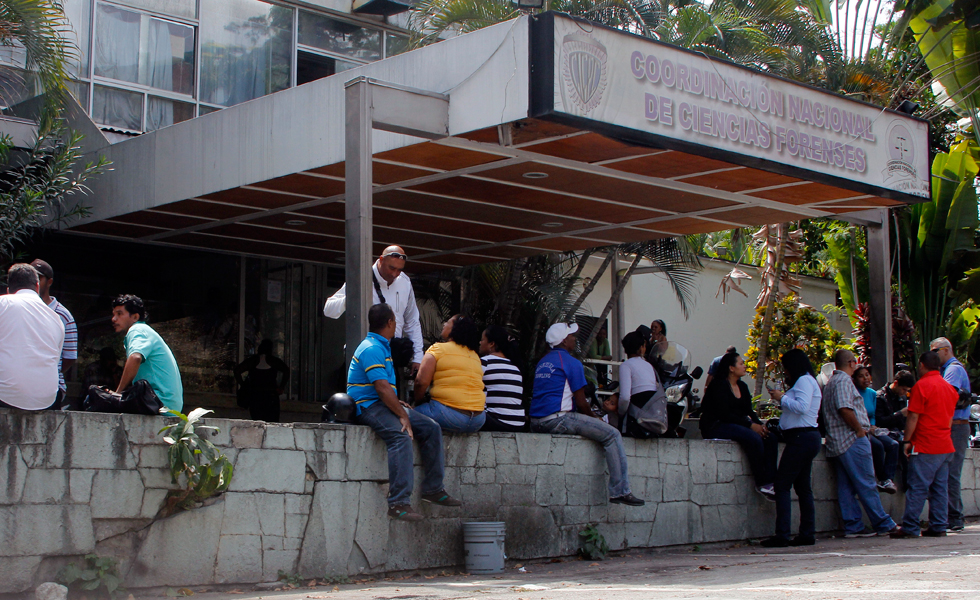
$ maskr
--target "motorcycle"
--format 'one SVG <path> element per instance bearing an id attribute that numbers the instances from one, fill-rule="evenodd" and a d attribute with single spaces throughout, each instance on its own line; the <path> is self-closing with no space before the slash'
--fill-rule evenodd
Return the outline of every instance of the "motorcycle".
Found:
<path id="1" fill-rule="evenodd" d="M 703 375 L 703 369 L 699 366 L 691 370 L 692 358 L 690 353 L 686 348 L 675 342 L 668 341 L 656 344 L 649 357 L 667 397 L 668 433 L 662 437 L 683 437 L 687 430 L 679 426 L 688 415 L 700 409 L 701 398 L 693 392 L 693 383 Z"/>

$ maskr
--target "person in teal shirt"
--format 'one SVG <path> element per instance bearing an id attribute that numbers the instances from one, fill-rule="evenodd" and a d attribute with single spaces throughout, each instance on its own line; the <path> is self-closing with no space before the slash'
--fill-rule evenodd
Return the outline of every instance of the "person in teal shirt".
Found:
<path id="1" fill-rule="evenodd" d="M 871 386 L 872 379 L 869 368 L 863 365 L 859 365 L 852 376 L 855 386 L 863 398 L 870 425 L 868 433 L 868 439 L 871 444 L 872 454 L 878 491 L 893 494 L 897 492 L 897 486 L 894 481 L 899 458 L 899 443 L 890 437 L 887 430 L 877 428 L 875 424 L 877 393 Z"/>
<path id="2" fill-rule="evenodd" d="M 183 407 L 182 384 L 178 367 L 172 351 L 157 332 L 145 323 L 147 315 L 142 299 L 134 295 L 122 295 L 113 300 L 113 310 L 112 323 L 114 330 L 125 335 L 125 343 L 126 359 L 121 379 L 116 392 L 121 393 L 138 380 L 146 380 L 166 408 L 180 412 Z"/>

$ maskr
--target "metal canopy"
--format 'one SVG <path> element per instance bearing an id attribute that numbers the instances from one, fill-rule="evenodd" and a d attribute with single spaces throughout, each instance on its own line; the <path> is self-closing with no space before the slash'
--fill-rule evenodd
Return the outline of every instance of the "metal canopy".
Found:
<path id="1" fill-rule="evenodd" d="M 759 161 L 750 166 L 647 139 L 637 140 L 587 122 L 530 117 L 529 19 L 521 18 L 116 144 L 107 150 L 116 170 L 96 182 L 92 218 L 71 228 L 76 232 L 146 242 L 339 265 L 345 263 L 344 83 L 355 77 L 369 77 L 447 95 L 450 100 L 447 138 L 434 140 L 376 131 L 373 135 L 373 254 L 390 244 L 402 245 L 410 255 L 409 270 L 423 271 L 502 260 L 544 252 L 569 250 L 896 206 L 902 201 L 811 179 Z"/>

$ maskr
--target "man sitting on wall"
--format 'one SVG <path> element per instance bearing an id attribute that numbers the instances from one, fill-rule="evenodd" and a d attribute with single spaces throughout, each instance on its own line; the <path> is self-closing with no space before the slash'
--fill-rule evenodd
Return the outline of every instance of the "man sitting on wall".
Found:
<path id="1" fill-rule="evenodd" d="M 125 335 L 124 345 L 127 358 L 124 364 L 123 373 L 116 391 L 119 395 L 138 380 L 146 380 L 154 392 L 165 407 L 178 412 L 182 410 L 183 404 L 181 379 L 176 361 L 171 350 L 158 333 L 146 324 L 147 314 L 142 299 L 134 295 L 120 295 L 113 301 L 112 324 L 115 331 Z"/>
<path id="2" fill-rule="evenodd" d="M 909 392 L 915 384 L 915 379 L 911 372 L 903 370 L 897 372 L 892 382 L 878 390 L 876 406 L 876 425 L 893 431 L 902 432 L 905 428 L 908 411 L 907 407 Z"/>
<path id="3" fill-rule="evenodd" d="M 33 410 L 58 409 L 57 397 L 59 386 L 58 368 L 65 336 L 65 329 L 61 319 L 52 309 L 45 305 L 39 295 L 39 279 L 37 271 L 29 264 L 20 263 L 12 265 L 8 271 L 7 290 L 9 294 L 0 297 L 0 407 Z"/>
<path id="4" fill-rule="evenodd" d="M 594 413 L 585 395 L 586 380 L 582 363 L 570 355 L 569 351 L 575 349 L 578 326 L 574 324 L 556 323 L 547 330 L 546 340 L 553 349 L 541 359 L 536 368 L 530 410 L 532 432 L 579 435 L 597 441 L 604 447 L 609 472 L 609 502 L 641 507 L 645 502 L 631 494 L 627 469 L 627 459 L 622 438 L 618 430 L 601 420 L 601 416 Z"/>
<path id="5" fill-rule="evenodd" d="M 388 304 L 376 304 L 370 308 L 368 315 L 369 333 L 356 349 L 348 373 L 348 393 L 356 403 L 357 422 L 371 427 L 382 439 L 387 446 L 389 475 L 388 514 L 390 518 L 408 521 L 418 521 L 423 519 L 422 515 L 414 510 L 409 502 L 413 487 L 413 457 L 412 440 L 418 435 L 421 456 L 425 473 L 422 483 L 422 497 L 424 501 L 446 506 L 460 506 L 461 502 L 448 495 L 444 488 L 444 457 L 441 426 L 432 419 L 412 409 L 398 400 L 395 385 L 395 374 L 389 342 L 394 337 L 397 326 L 395 313 Z"/>

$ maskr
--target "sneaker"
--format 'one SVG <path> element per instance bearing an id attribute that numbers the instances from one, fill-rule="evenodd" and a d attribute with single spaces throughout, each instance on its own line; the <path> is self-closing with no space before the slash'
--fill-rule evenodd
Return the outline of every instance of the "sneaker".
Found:
<path id="1" fill-rule="evenodd" d="M 452 497 L 444 490 L 430 494 L 423 494 L 422 499 L 423 501 L 443 506 L 458 507 L 462 505 L 462 502 Z"/>
<path id="2" fill-rule="evenodd" d="M 631 506 L 641 506 L 645 505 L 645 501 L 636 497 L 631 493 L 625 495 L 617 497 L 610 498 L 609 503 L 625 504 Z"/>
<path id="3" fill-rule="evenodd" d="M 902 528 L 898 527 L 896 530 L 889 534 L 892 539 L 903 539 L 919 537 L 919 535 L 910 533 Z"/>
<path id="4" fill-rule="evenodd" d="M 867 538 L 874 537 L 878 535 L 875 530 L 867 528 L 859 532 L 851 533 L 845 533 L 844 537 L 848 539 L 863 538 Z"/>
<path id="5" fill-rule="evenodd" d="M 896 526 L 891 529 L 886 531 L 881 531 L 877 532 L 877 536 L 889 536 L 893 533 L 900 531 L 900 526 Z"/>
<path id="6" fill-rule="evenodd" d="M 884 492 L 890 494 L 894 494 L 898 492 L 897 487 L 895 483 L 890 479 L 878 482 L 877 486 L 878 492 Z"/>
<path id="7" fill-rule="evenodd" d="M 423 516 L 414 510 L 410 505 L 406 504 L 404 505 L 398 505 L 390 507 L 388 511 L 388 516 L 393 519 L 414 522 L 423 520 Z"/>
<path id="8" fill-rule="evenodd" d="M 757 492 L 761 494 L 765 499 L 771 502 L 775 502 L 775 493 L 773 484 L 767 484 L 756 488 Z"/>
<path id="9" fill-rule="evenodd" d="M 965 525 L 963 524 L 959 524 L 957 525 L 949 526 L 948 531 L 957 532 L 963 531 L 965 529 Z"/>
<path id="10" fill-rule="evenodd" d="M 946 531 L 942 531 L 927 529 L 921 532 L 922 537 L 946 537 L 947 534 Z"/>
<path id="11" fill-rule="evenodd" d="M 767 548 L 784 548 L 790 546 L 790 540 L 780 536 L 773 536 L 762 540 L 760 543 L 761 546 Z"/>
<path id="12" fill-rule="evenodd" d="M 811 546 L 815 545 L 815 538 L 810 536 L 798 536 L 789 541 L 789 545 L 794 547 L 803 546 Z"/>

